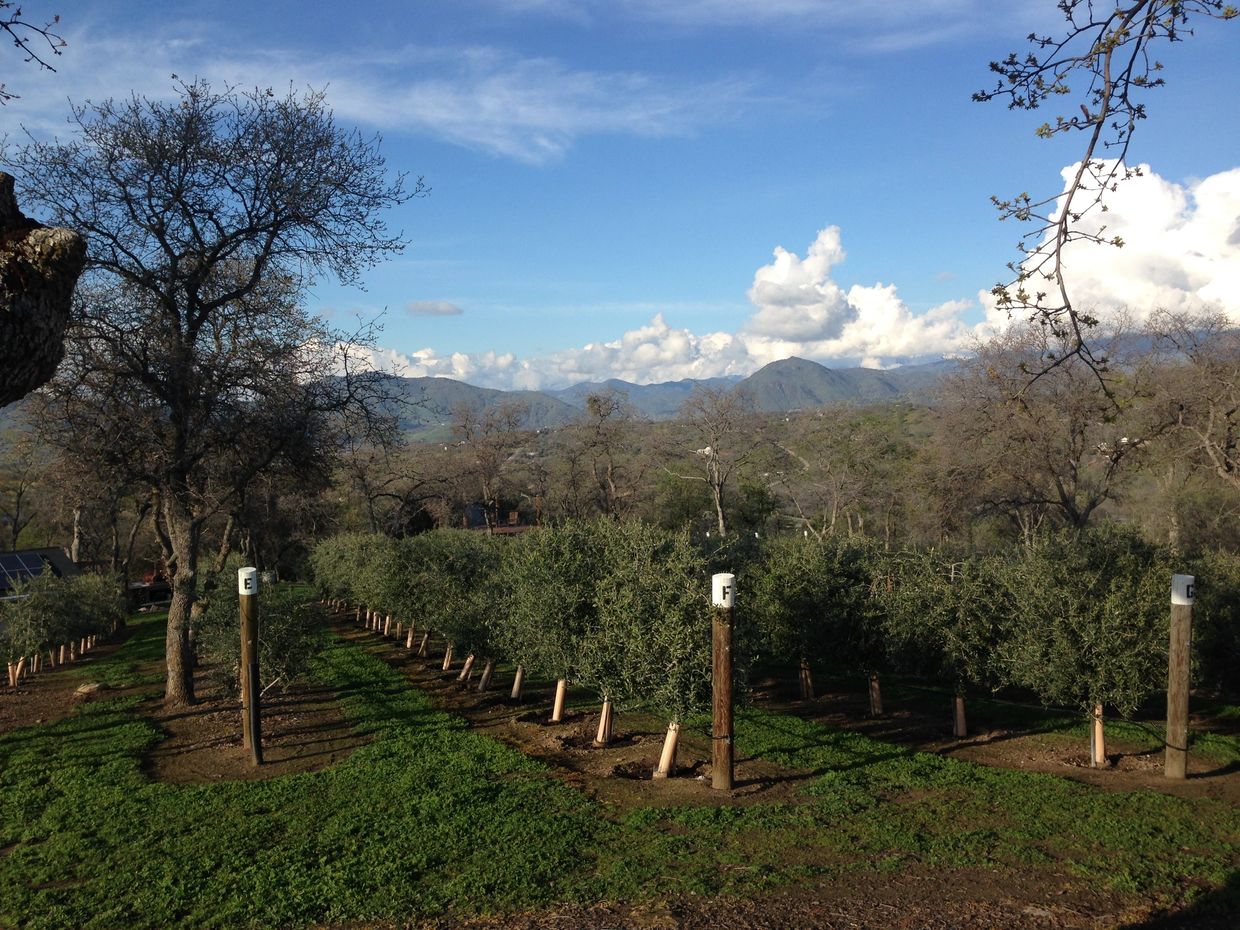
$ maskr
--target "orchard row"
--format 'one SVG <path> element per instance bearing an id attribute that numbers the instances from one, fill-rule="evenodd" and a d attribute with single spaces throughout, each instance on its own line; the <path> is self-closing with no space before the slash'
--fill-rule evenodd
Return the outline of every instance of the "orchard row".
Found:
<path id="1" fill-rule="evenodd" d="M 310 559 L 322 597 L 357 605 L 358 618 L 424 652 L 432 629 L 447 641 L 444 668 L 463 658 L 462 681 L 480 668 L 480 686 L 489 688 L 497 661 L 515 666 L 514 698 L 527 674 L 559 682 L 553 720 L 559 717 L 567 681 L 594 690 L 603 702 L 598 741 L 607 742 L 611 710 L 640 707 L 668 719 L 670 741 L 686 718 L 705 711 L 710 699 L 710 574 L 720 570 L 737 574 L 736 666 L 742 687 L 748 669 L 796 669 L 803 697 L 812 699 L 814 669 L 842 667 L 868 683 L 872 713 L 882 713 L 880 675 L 891 673 L 931 680 L 954 691 L 954 731 L 965 736 L 965 694 L 1012 689 L 1032 694 L 1048 705 L 1073 706 L 1100 720 L 1105 707 L 1126 716 L 1166 687 L 1170 580 L 1174 572 L 1196 573 L 1203 582 L 1193 625 L 1197 680 L 1215 687 L 1233 687 L 1239 639 L 1233 619 L 1240 601 L 1240 560 L 1218 554 L 1192 565 L 1118 527 L 1055 537 L 1000 553 L 959 559 L 934 551 L 889 552 L 847 539 L 736 540 L 706 552 L 681 534 L 640 523 L 566 522 L 508 538 L 461 530 L 440 530 L 403 539 L 355 533 L 320 542 Z"/>

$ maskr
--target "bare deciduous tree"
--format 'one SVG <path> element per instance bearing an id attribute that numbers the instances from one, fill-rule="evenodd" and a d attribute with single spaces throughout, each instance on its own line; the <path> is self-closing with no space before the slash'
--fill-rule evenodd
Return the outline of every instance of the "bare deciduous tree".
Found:
<path id="1" fill-rule="evenodd" d="M 350 284 L 363 269 L 403 248 L 378 215 L 382 209 L 407 199 L 403 178 L 389 179 L 376 141 L 338 128 L 321 92 L 217 91 L 200 81 L 180 84 L 176 100 L 154 101 L 139 97 L 74 107 L 75 138 L 68 142 L 30 142 L 9 154 L 22 173 L 28 197 L 61 225 L 78 230 L 87 239 L 90 292 L 85 299 L 56 399 L 67 417 L 76 403 L 100 416 L 94 429 L 117 438 L 135 472 L 158 496 L 155 525 L 172 569 L 173 597 L 168 619 L 166 703 L 176 706 L 193 701 L 190 625 L 204 522 L 231 499 L 239 485 L 283 456 L 291 463 L 322 430 L 324 418 L 358 400 L 352 355 L 336 351 L 349 342 L 300 309 L 297 302 L 315 276 L 327 272 Z M 226 452 L 245 448 L 247 455 L 228 458 Z"/>
<path id="2" fill-rule="evenodd" d="M 67 43 L 57 30 L 60 20 L 59 14 L 54 14 L 45 22 L 25 16 L 23 9 L 12 0 L 0 0 L 0 31 L 4 34 L 3 38 L 11 42 L 26 63 L 33 63 L 41 70 L 55 71 L 50 59 L 62 54 L 61 49 L 67 47 Z M 0 105 L 19 96 L 8 90 L 4 83 L 0 83 Z"/>
<path id="3" fill-rule="evenodd" d="M 725 506 L 725 492 L 739 471 L 754 458 L 762 442 L 751 399 L 743 393 L 727 388 L 701 388 L 694 391 L 681 409 L 680 415 L 696 448 L 689 450 L 696 468 L 694 473 L 674 472 L 680 479 L 704 482 L 709 489 L 716 517 L 717 530 L 721 536 L 727 536 L 730 527 Z"/>
<path id="4" fill-rule="evenodd" d="M 1131 462 L 1168 426 L 1164 419 L 1145 419 L 1140 402 L 1148 389 L 1145 372 L 1138 366 L 1126 367 L 1105 392 L 1088 364 L 1073 356 L 1032 384 L 1027 384 L 1028 365 L 1049 353 L 1057 355 L 1064 345 L 1041 326 L 1028 326 L 979 347 L 976 356 L 963 364 L 960 374 L 948 380 L 943 390 L 940 431 L 949 454 L 943 461 L 959 474 L 956 484 L 970 487 L 977 512 L 1002 514 L 1012 519 L 1027 542 L 1047 517 L 1076 530 L 1085 527 L 1102 504 L 1116 496 Z"/>

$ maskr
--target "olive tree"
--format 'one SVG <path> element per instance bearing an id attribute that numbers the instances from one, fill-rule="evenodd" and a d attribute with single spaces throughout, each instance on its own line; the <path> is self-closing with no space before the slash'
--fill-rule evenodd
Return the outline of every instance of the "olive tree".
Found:
<path id="1" fill-rule="evenodd" d="M 602 569 L 597 582 L 597 622 L 587 633 L 582 644 L 582 677 L 621 707 L 644 706 L 670 722 L 655 778 L 673 774 L 680 729 L 684 719 L 709 707 L 711 688 L 711 609 L 707 565 L 684 532 L 670 532 L 638 521 L 617 524 L 606 539 Z"/>
<path id="2" fill-rule="evenodd" d="M 969 688 L 996 689 L 1002 682 L 1002 672 L 997 662 L 998 644 L 1006 637 L 1012 620 L 1020 618 L 1019 606 L 1006 582 L 1006 558 L 999 556 L 977 557 L 960 561 L 933 551 L 900 553 L 886 563 L 892 586 L 878 586 L 884 611 L 883 628 L 889 656 L 899 671 L 934 678 L 954 689 L 953 735 L 967 736 L 966 693 Z"/>
<path id="3" fill-rule="evenodd" d="M 26 197 L 55 224 L 77 230 L 87 242 L 87 279 L 98 291 L 82 305 L 69 339 L 77 343 L 77 361 L 62 379 L 61 398 L 81 401 L 117 437 L 141 437 L 126 452 L 139 476 L 158 496 L 157 526 L 172 570 L 172 597 L 167 626 L 165 701 L 174 706 L 193 701 L 190 624 L 204 523 L 231 500 L 246 480 L 285 454 L 292 463 L 305 454 L 305 437 L 321 434 L 324 415 L 353 406 L 358 399 L 350 354 L 337 352 L 342 338 L 299 307 L 299 298 L 322 273 L 354 284 L 363 270 L 404 247 L 400 237 L 389 232 L 379 213 L 409 197 L 403 177 L 389 179 L 376 141 L 338 127 L 322 93 L 220 90 L 200 81 L 178 84 L 174 100 L 110 100 L 73 107 L 70 141 L 30 141 L 5 153 L 21 174 Z M 244 446 L 249 456 L 228 461 L 226 481 L 211 480 L 217 454 Z M 281 428 L 276 434 L 253 428 L 253 418 L 268 410 Z"/>
<path id="4" fill-rule="evenodd" d="M 874 586 L 870 550 L 854 542 L 835 538 L 784 537 L 773 541 L 749 578 L 754 615 L 763 632 L 772 655 L 798 665 L 801 698 L 814 698 L 812 666 L 826 662 L 843 663 L 870 674 L 872 693 L 884 653 L 872 591 Z"/>
<path id="5" fill-rule="evenodd" d="M 527 671 L 557 681 L 551 721 L 561 721 L 568 681 L 580 678 L 583 656 L 583 641 L 598 624 L 596 586 L 602 567 L 605 541 L 615 525 L 600 521 L 568 521 L 554 526 L 535 529 L 519 537 L 505 554 L 504 578 L 509 588 L 505 611 L 496 617 L 499 622 L 496 637 L 506 655 L 519 664 L 517 674 L 521 679 Z M 520 697 L 520 680 L 514 686 L 513 697 Z"/>
<path id="6" fill-rule="evenodd" d="M 286 689 L 308 671 L 311 662 L 325 643 L 326 618 L 320 605 L 308 602 L 296 588 L 283 584 L 265 587 L 261 593 L 258 658 L 263 691 L 276 686 Z M 235 695 L 240 692 L 242 668 L 240 638 L 238 634 L 238 601 L 230 589 L 226 588 L 210 597 L 203 612 L 197 641 L 211 675 L 226 694 Z"/>
<path id="7" fill-rule="evenodd" d="M 1168 642 L 1168 589 L 1173 569 L 1167 551 L 1146 543 L 1132 531 L 1110 526 L 1076 536 L 1060 535 L 1041 540 L 1023 556 L 1010 561 L 1008 581 L 1021 614 L 998 649 L 1007 682 L 1033 690 L 1046 704 L 1078 707 L 1092 719 L 1092 763 L 1103 764 L 1102 716 L 1107 705 L 1126 716 L 1165 685 Z"/>
<path id="8" fill-rule="evenodd" d="M 463 653 L 466 657 L 458 680 L 468 681 L 477 657 L 482 656 L 488 664 L 487 681 L 496 656 L 492 641 L 490 619 L 495 607 L 500 558 L 499 541 L 484 534 L 460 529 L 439 529 L 416 537 L 416 547 L 422 567 L 419 577 L 420 599 L 425 606 L 426 623 L 442 634 L 448 644 L 443 669 L 449 669 L 452 653 Z"/>

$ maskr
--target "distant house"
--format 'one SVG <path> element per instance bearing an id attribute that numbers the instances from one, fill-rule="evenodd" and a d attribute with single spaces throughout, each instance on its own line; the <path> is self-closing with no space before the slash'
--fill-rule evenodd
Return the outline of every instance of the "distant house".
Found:
<path id="1" fill-rule="evenodd" d="M 0 597 L 10 595 L 17 586 L 33 577 L 49 572 L 56 577 L 66 577 L 80 574 L 79 568 L 67 556 L 61 548 L 39 548 L 0 553 Z"/>

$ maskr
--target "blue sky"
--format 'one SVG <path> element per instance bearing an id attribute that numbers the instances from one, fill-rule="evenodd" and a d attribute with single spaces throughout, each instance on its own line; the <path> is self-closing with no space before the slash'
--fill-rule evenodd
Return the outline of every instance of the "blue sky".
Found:
<path id="1" fill-rule="evenodd" d="M 241 84 L 324 86 L 340 122 L 380 132 L 390 167 L 424 177 L 433 192 L 389 217 L 411 240 L 405 255 L 367 273 L 365 293 L 320 282 L 310 304 L 345 326 L 351 314 L 386 312 L 380 360 L 410 374 L 443 374 L 493 386 L 550 386 L 613 375 L 641 381 L 749 371 L 780 355 L 801 354 L 832 364 L 886 365 L 960 349 L 998 323 L 979 299 L 1016 255 L 1017 228 L 998 224 L 989 196 L 1055 191 L 1063 167 L 1077 160 L 1080 141 L 1040 142 L 1032 131 L 1048 114 L 1010 113 L 999 103 L 973 104 L 969 94 L 991 83 L 986 62 L 1022 47 L 1029 31 L 1056 31 L 1060 18 L 1052 0 L 892 0 L 865 5 L 845 0 L 475 0 L 330 4 L 296 2 L 184 4 L 127 1 L 84 5 L 24 4 L 31 15 L 58 8 L 69 44 L 54 76 L 6 60 L 4 79 L 22 98 L 0 111 L 7 127 L 62 132 L 68 98 L 170 93 L 173 73 Z M 1117 213 L 1134 250 L 1084 261 L 1101 304 L 1117 301 L 1109 281 L 1124 278 L 1123 306 L 1140 317 L 1153 301 L 1191 307 L 1218 305 L 1240 318 L 1231 283 L 1240 284 L 1240 23 L 1203 23 L 1189 41 L 1161 51 L 1169 86 L 1153 93 L 1131 156 L 1151 168 Z M 1189 257 L 1166 268 L 1167 252 Z"/>

